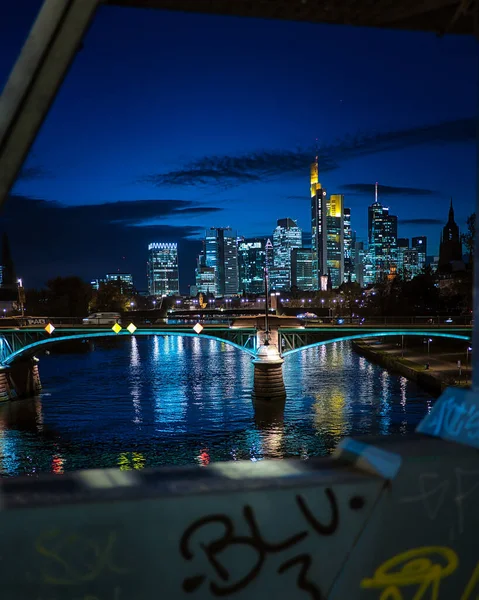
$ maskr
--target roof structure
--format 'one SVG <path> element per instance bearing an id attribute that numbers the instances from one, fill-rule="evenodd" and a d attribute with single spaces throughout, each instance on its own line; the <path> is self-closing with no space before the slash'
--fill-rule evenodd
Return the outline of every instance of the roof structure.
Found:
<path id="1" fill-rule="evenodd" d="M 105 0 L 107 4 L 226 15 L 272 19 L 280 19 L 322 23 L 428 31 L 444 34 L 448 33 L 472 35 L 478 32 L 478 0 Z"/>

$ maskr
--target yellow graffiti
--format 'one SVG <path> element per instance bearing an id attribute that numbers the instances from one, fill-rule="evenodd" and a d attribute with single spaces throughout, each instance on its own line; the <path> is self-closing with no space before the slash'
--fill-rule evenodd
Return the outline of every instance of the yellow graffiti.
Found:
<path id="1" fill-rule="evenodd" d="M 379 600 L 403 600 L 401 589 L 407 586 L 419 585 L 412 600 L 421 600 L 426 597 L 426 593 L 430 590 L 429 600 L 438 600 L 441 580 L 450 575 L 456 570 L 459 563 L 457 555 L 451 548 L 439 546 L 428 546 L 412 549 L 397 555 L 383 563 L 375 572 L 372 578 L 362 579 L 361 588 L 382 590 Z"/>
<path id="2" fill-rule="evenodd" d="M 477 585 L 479 581 L 479 562 L 478 562 L 464 591 L 462 595 L 460 600 L 477 600 L 479 596 L 478 594 L 475 599 L 472 598 L 472 594 Z"/>
<path id="3" fill-rule="evenodd" d="M 50 561 L 50 569 L 42 574 L 43 582 L 55 585 L 76 585 L 96 580 L 102 573 L 110 571 L 115 574 L 125 574 L 130 570 L 116 566 L 113 561 L 112 553 L 117 540 L 116 532 L 111 532 L 104 543 L 91 540 L 84 536 L 75 534 L 65 535 L 55 529 L 43 533 L 37 541 L 35 546 L 38 553 Z"/>

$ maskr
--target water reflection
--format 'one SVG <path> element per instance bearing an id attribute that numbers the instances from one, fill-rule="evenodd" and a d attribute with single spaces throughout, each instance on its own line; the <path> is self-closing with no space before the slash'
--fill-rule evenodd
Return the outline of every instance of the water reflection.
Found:
<path id="1" fill-rule="evenodd" d="M 284 372 L 287 397 L 286 402 L 269 404 L 259 400 L 252 402 L 253 370 L 250 356 L 230 346 L 209 339 L 153 336 L 149 338 L 131 336 L 111 343 L 96 342 L 94 352 L 45 357 L 40 364 L 44 393 L 34 401 L 21 401 L 0 405 L 0 469 L 3 474 L 46 472 L 61 473 L 66 470 L 107 467 L 133 469 L 172 464 L 200 464 L 204 466 L 219 460 L 261 460 L 269 458 L 297 457 L 302 459 L 330 453 L 344 435 L 402 433 L 412 431 L 431 405 L 431 397 L 403 378 L 388 373 L 355 354 L 347 341 L 310 349 L 285 357 Z"/>

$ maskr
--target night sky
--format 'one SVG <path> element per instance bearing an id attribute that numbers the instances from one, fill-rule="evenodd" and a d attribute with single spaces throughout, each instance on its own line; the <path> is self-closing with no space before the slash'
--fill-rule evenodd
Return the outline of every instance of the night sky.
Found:
<path id="1" fill-rule="evenodd" d="M 50 276 L 76 274 L 88 279 L 119 270 L 133 272 L 138 289 L 146 289 L 147 243 L 177 240 L 180 248 L 180 273 L 183 292 L 192 281 L 195 259 L 206 226 L 231 226 L 244 236 L 270 236 L 278 218 L 292 217 L 310 234 L 309 165 L 319 147 L 321 182 L 330 193 L 345 193 L 345 205 L 352 209 L 352 226 L 361 240 L 366 237 L 367 207 L 373 200 L 374 181 L 380 182 L 380 199 L 399 219 L 399 237 L 428 235 L 428 255 L 437 253 L 441 225 L 446 221 L 450 196 L 454 199 L 459 227 L 474 209 L 476 178 L 477 43 L 471 38 L 428 34 L 210 16 L 113 7 L 101 7 L 0 216 L 0 228 L 9 232 L 18 273 L 29 287 L 42 285 Z M 41 3 L 35 0 L 0 4 L 0 84 L 2 88 Z"/>

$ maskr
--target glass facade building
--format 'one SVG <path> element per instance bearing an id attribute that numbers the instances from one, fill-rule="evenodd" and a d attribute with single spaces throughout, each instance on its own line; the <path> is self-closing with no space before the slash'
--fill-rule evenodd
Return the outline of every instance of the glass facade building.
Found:
<path id="1" fill-rule="evenodd" d="M 238 256 L 236 235 L 233 234 L 232 230 L 229 228 L 211 228 L 206 231 L 204 257 L 205 255 L 205 266 L 213 268 L 215 275 L 215 294 L 221 297 L 237 295 L 239 290 Z"/>
<path id="2" fill-rule="evenodd" d="M 319 180 L 319 172 L 318 161 L 316 157 L 316 161 L 311 164 L 310 177 L 311 207 L 312 258 L 313 287 L 316 290 L 320 289 L 320 280 L 321 276 L 327 276 L 326 256 L 327 246 L 325 233 L 327 209 L 327 191 L 323 189 Z"/>
<path id="3" fill-rule="evenodd" d="M 238 259 L 240 287 L 240 292 L 244 293 L 259 294 L 264 293 L 264 271 L 266 264 L 266 240 L 258 238 L 253 239 L 238 239 Z"/>
<path id="4" fill-rule="evenodd" d="M 107 273 L 105 279 L 106 283 L 111 282 L 119 284 L 120 290 L 122 294 L 133 290 L 133 278 L 132 274 L 128 273 Z"/>
<path id="5" fill-rule="evenodd" d="M 412 240 L 411 247 L 416 250 L 417 250 L 418 254 L 418 261 L 419 271 L 423 270 L 426 266 L 427 252 L 427 236 L 419 236 L 417 237 L 413 237 Z"/>
<path id="6" fill-rule="evenodd" d="M 287 218 L 277 220 L 277 226 L 273 234 L 273 267 L 270 279 L 270 288 L 276 290 L 291 290 L 291 253 L 293 249 L 302 247 L 302 231 L 294 220 Z"/>
<path id="7" fill-rule="evenodd" d="M 375 202 L 368 208 L 368 235 L 370 260 L 372 269 L 371 275 L 368 274 L 368 279 L 372 279 L 371 284 L 379 281 L 385 277 L 394 276 L 397 272 L 397 217 L 389 214 L 389 208 L 382 206 L 378 200 L 377 183 L 376 188 Z"/>
<path id="8" fill-rule="evenodd" d="M 309 291 L 313 290 L 312 259 L 312 248 L 293 248 L 291 255 L 291 275 L 292 285 L 301 291 Z"/>
<path id="9" fill-rule="evenodd" d="M 343 235 L 344 241 L 344 282 L 352 281 L 352 282 L 356 281 L 353 259 L 353 238 L 351 226 L 351 208 L 344 208 L 344 231 Z"/>
<path id="10" fill-rule="evenodd" d="M 327 204 L 326 229 L 326 271 L 331 280 L 333 288 L 337 288 L 343 283 L 344 277 L 344 218 L 343 214 L 344 196 L 340 194 L 332 194 Z"/>
<path id="11" fill-rule="evenodd" d="M 178 251 L 176 243 L 151 243 L 148 247 L 149 254 L 148 263 L 148 288 L 150 296 L 162 296 L 179 295 L 179 278 Z"/>

